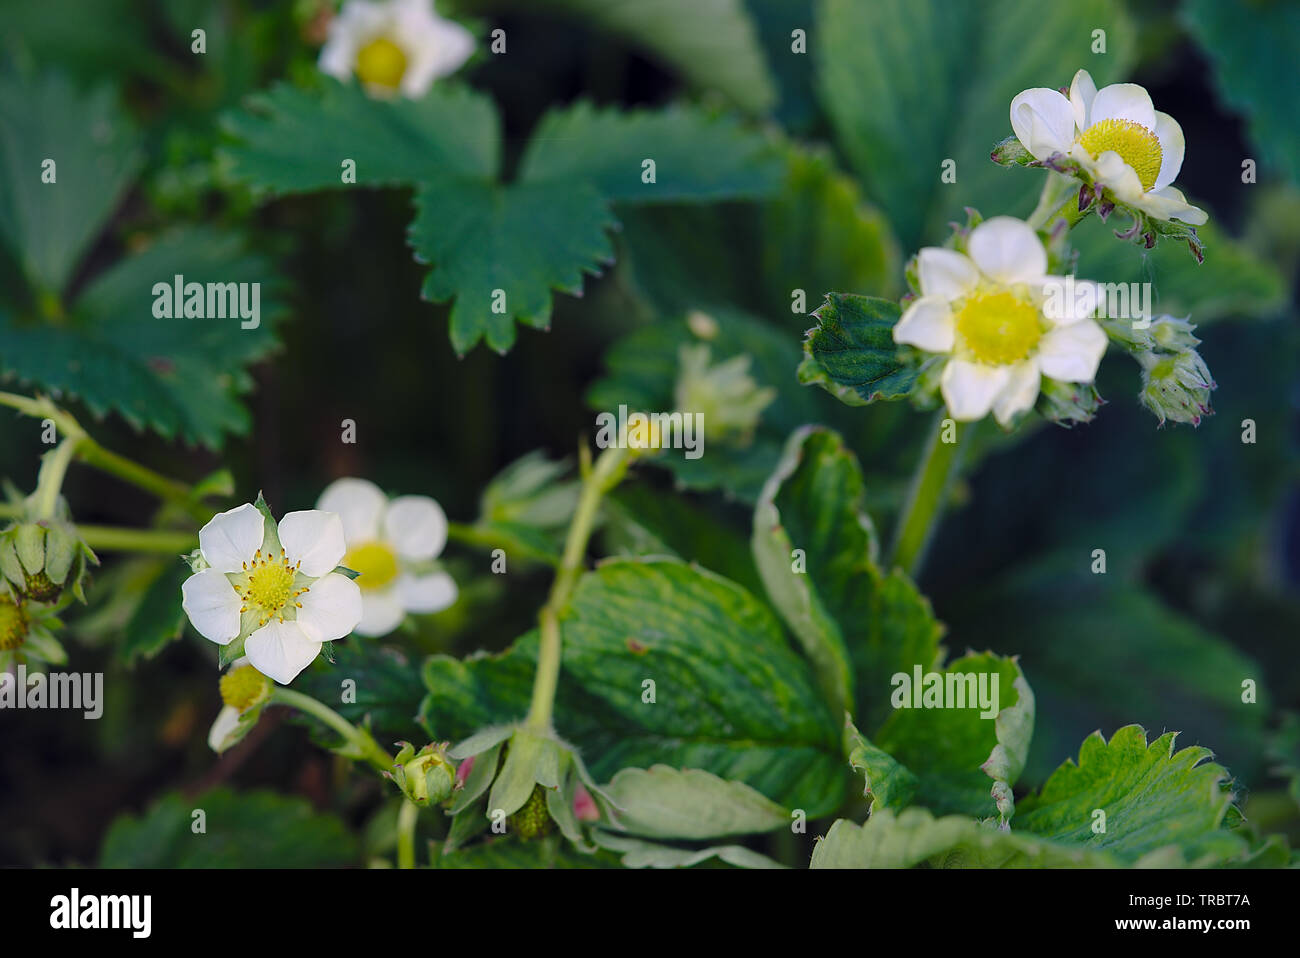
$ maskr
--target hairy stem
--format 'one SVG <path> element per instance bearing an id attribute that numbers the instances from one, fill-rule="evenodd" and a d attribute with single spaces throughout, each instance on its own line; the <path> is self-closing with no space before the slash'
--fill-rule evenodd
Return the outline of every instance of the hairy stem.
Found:
<path id="1" fill-rule="evenodd" d="M 73 436 L 63 440 L 56 449 L 44 455 L 39 473 L 37 488 L 31 501 L 36 520 L 54 518 L 66 471 L 76 451 L 79 440 Z"/>
<path id="2" fill-rule="evenodd" d="M 408 799 L 403 802 L 398 814 L 397 829 L 397 863 L 399 869 L 413 869 L 415 865 L 415 832 L 419 811 L 419 807 Z"/>
<path id="3" fill-rule="evenodd" d="M 906 501 L 898 519 L 891 555 L 891 564 L 900 568 L 911 577 L 915 578 L 922 564 L 925 552 L 946 500 L 949 486 L 958 469 L 963 449 L 974 425 L 949 422 L 944 411 L 937 416 L 926 446 L 918 463 Z M 944 442 L 945 434 L 951 435 L 954 441 Z"/>
<path id="4" fill-rule="evenodd" d="M 394 758 L 377 744 L 369 733 L 353 725 L 332 709 L 310 696 L 282 687 L 275 687 L 270 696 L 270 702 L 297 709 L 316 718 L 341 735 L 348 744 L 354 747 L 358 754 L 379 771 L 389 771 L 395 762 Z"/>

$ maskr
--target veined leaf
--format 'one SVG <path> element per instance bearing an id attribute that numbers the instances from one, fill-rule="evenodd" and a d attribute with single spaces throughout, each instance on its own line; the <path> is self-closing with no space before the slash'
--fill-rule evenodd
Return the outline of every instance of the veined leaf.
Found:
<path id="1" fill-rule="evenodd" d="M 915 368 L 904 363 L 892 335 L 900 315 L 899 305 L 893 301 L 853 294 L 829 293 L 824 304 L 812 314 L 817 325 L 808 330 L 804 343 L 804 358 L 798 368 L 798 380 L 805 385 L 819 385 L 847 405 L 860 406 L 882 399 L 892 400 L 906 397 L 918 377 Z"/>
<path id="2" fill-rule="evenodd" d="M 838 724 L 821 700 L 809 671 L 788 645 L 776 620 L 759 601 L 731 582 L 673 559 L 609 560 L 581 579 L 561 624 L 564 646 L 555 717 L 558 732 L 581 747 L 593 775 L 605 780 L 624 767 L 646 768 L 656 764 L 702 769 L 724 779 L 742 781 L 785 808 L 803 808 L 811 817 L 832 810 L 842 798 L 847 776 L 841 764 Z M 439 655 L 428 662 L 424 674 L 429 693 L 422 710 L 422 722 L 436 738 L 462 738 L 485 726 L 519 719 L 528 708 L 537 651 L 536 632 L 524 636 L 503 654 L 458 660 Z"/>
<path id="3" fill-rule="evenodd" d="M 770 831 L 789 826 L 792 818 L 787 811 L 742 782 L 725 780 L 701 769 L 679 769 L 656 764 L 648 769 L 626 768 L 618 772 L 604 789 L 618 809 L 619 822 L 628 833 L 650 838 L 698 840 Z"/>

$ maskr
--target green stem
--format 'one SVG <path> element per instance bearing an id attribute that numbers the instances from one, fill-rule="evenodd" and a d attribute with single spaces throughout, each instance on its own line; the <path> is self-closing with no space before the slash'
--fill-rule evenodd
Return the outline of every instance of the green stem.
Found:
<path id="1" fill-rule="evenodd" d="M 397 830 L 398 835 L 397 860 L 399 869 L 413 869 L 415 865 L 415 832 L 419 809 L 410 799 L 404 801 L 398 815 Z"/>
<path id="2" fill-rule="evenodd" d="M 36 520 L 53 518 L 56 512 L 61 489 L 69 465 L 75 453 L 79 440 L 73 436 L 64 439 L 56 449 L 43 456 L 38 478 L 38 485 L 33 497 L 32 504 Z"/>
<path id="3" fill-rule="evenodd" d="M 311 715 L 341 734 L 347 743 L 355 747 L 359 755 L 380 771 L 390 771 L 396 759 L 378 745 L 369 733 L 354 726 L 332 709 L 310 696 L 282 687 L 275 687 L 270 696 L 270 702 L 294 708 Z"/>
<path id="4" fill-rule="evenodd" d="M 530 708 L 526 721 L 529 728 L 538 732 L 549 732 L 562 654 L 559 616 L 567 606 L 574 587 L 583 569 L 587 547 L 603 497 L 618 484 L 626 470 L 630 450 L 618 446 L 605 449 L 584 477 L 578 504 L 568 531 L 559 569 L 546 604 L 539 614 L 540 638 L 538 660 Z"/>
<path id="5" fill-rule="evenodd" d="M 946 409 L 937 416 L 925 449 L 917 466 L 907 498 L 897 523 L 891 558 L 892 564 L 914 578 L 918 572 L 931 536 L 946 500 L 950 483 L 958 468 L 963 448 L 969 435 L 975 429 L 974 424 L 963 425 L 953 422 L 945 429 Z M 954 442 L 943 442 L 945 433 L 952 434 Z"/>
<path id="6" fill-rule="evenodd" d="M 197 533 L 169 530 L 139 530 L 131 528 L 88 525 L 77 525 L 77 532 L 90 547 L 98 551 L 121 552 L 134 552 L 182 555 L 193 550 L 197 544 Z"/>

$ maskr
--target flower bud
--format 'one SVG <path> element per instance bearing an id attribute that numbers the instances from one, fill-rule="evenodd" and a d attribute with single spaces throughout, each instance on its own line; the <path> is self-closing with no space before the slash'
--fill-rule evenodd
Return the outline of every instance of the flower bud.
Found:
<path id="1" fill-rule="evenodd" d="M 220 679 L 219 686 L 221 697 L 224 704 L 242 713 L 266 701 L 269 697 L 271 690 L 270 682 L 264 675 L 251 665 L 242 665 L 232 669 Z"/>
<path id="2" fill-rule="evenodd" d="M 553 823 L 546 806 L 546 791 L 539 783 L 534 788 L 524 805 L 507 819 L 509 830 L 525 841 L 545 836 L 551 832 Z"/>
<path id="3" fill-rule="evenodd" d="M 0 573 L 19 595 L 40 603 L 54 603 L 68 590 L 83 601 L 82 580 L 86 572 L 87 563 L 97 564 L 98 560 L 90 549 L 80 538 L 71 524 L 57 519 L 44 519 L 39 521 L 15 523 L 0 534 Z"/>
<path id="4" fill-rule="evenodd" d="M 396 758 L 392 777 L 410 800 L 418 806 L 441 803 L 450 796 L 457 783 L 457 767 L 446 756 L 446 742 L 436 747 L 431 744 L 425 746 L 417 753 L 412 745 L 404 743 Z"/>
<path id="5" fill-rule="evenodd" d="M 1041 382 L 1040 393 L 1036 408 L 1043 418 L 1067 427 L 1072 424 L 1090 422 L 1103 401 L 1093 385 L 1062 382 L 1044 377 Z"/>
<path id="6" fill-rule="evenodd" d="M 1139 353 L 1136 358 L 1143 368 L 1143 382 L 1139 397 L 1142 403 L 1158 417 L 1162 426 L 1166 420 L 1198 425 L 1203 415 L 1211 414 L 1210 393 L 1216 386 L 1206 364 L 1195 350 L 1189 349 L 1174 353 Z"/>
<path id="7" fill-rule="evenodd" d="M 751 441 L 762 412 L 776 397 L 776 390 L 770 387 L 760 387 L 749 372 L 752 358 L 745 353 L 714 365 L 710 365 L 711 351 L 708 345 L 682 346 L 679 352 L 679 374 L 675 390 L 675 405 L 684 414 L 700 414 L 710 440 L 745 445 Z"/>

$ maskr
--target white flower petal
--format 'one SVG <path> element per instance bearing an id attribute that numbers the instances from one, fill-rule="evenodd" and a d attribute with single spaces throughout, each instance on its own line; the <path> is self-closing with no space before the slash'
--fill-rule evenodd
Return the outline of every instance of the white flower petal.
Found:
<path id="1" fill-rule="evenodd" d="M 447 530 L 447 520 L 443 511 L 436 501 L 426 496 L 401 496 L 392 500 L 384 519 L 385 539 L 403 558 L 414 560 L 431 559 L 440 554 L 446 542 Z"/>
<path id="2" fill-rule="evenodd" d="M 1072 277 L 1046 276 L 1036 280 L 1029 281 L 1028 285 L 1034 290 L 1044 317 L 1054 326 L 1066 325 L 1095 315 L 1098 306 L 1103 303 L 1105 296 L 1103 289 L 1098 282 Z"/>
<path id="3" fill-rule="evenodd" d="M 996 420 L 1003 426 L 1009 425 L 1013 418 L 1020 413 L 1032 408 L 1038 396 L 1041 377 L 1038 365 L 1032 358 L 1011 366 L 1008 383 L 994 400 L 993 409 Z"/>
<path id="4" fill-rule="evenodd" d="M 1174 182 L 1182 166 L 1185 150 L 1185 140 L 1180 126 L 1174 118 L 1165 113 L 1157 112 L 1154 132 L 1160 143 L 1162 153 L 1161 166 L 1153 186 L 1153 191 L 1158 191 Z"/>
<path id="5" fill-rule="evenodd" d="M 458 596 L 458 588 L 453 578 L 445 572 L 437 572 L 422 576 L 403 575 L 399 578 L 396 587 L 401 604 L 408 612 L 425 613 L 440 612 L 454 604 Z"/>
<path id="6" fill-rule="evenodd" d="M 239 725 L 241 712 L 233 706 L 225 705 L 220 711 L 209 732 L 208 743 L 213 752 L 221 753 L 227 746 L 226 741 Z"/>
<path id="7" fill-rule="evenodd" d="M 937 247 L 925 247 L 918 252 L 917 267 L 921 296 L 926 297 L 937 297 L 947 300 L 958 299 L 968 294 L 979 283 L 979 273 L 973 262 L 966 256 L 956 251 Z"/>
<path id="8" fill-rule="evenodd" d="M 342 522 L 346 543 L 353 545 L 378 539 L 382 515 L 387 506 L 387 498 L 380 488 L 368 480 L 348 477 L 335 480 L 322 493 L 317 502 L 317 509 L 324 512 L 337 514 Z"/>
<path id="9" fill-rule="evenodd" d="M 341 561 L 346 551 L 346 543 L 341 518 L 336 514 L 315 509 L 287 513 L 280 521 L 278 528 L 281 544 L 291 567 L 301 563 L 300 572 L 308 577 L 320 577 L 333 570 Z"/>
<path id="10" fill-rule="evenodd" d="M 215 569 L 207 569 L 191 576 L 182 583 L 182 608 L 199 634 L 220 645 L 226 645 L 239 635 L 241 600 L 225 574 Z"/>
<path id="11" fill-rule="evenodd" d="M 1085 166 L 1090 169 L 1097 181 L 1111 191 L 1120 201 L 1135 205 L 1139 204 L 1143 198 L 1144 191 L 1137 173 L 1114 151 L 1106 150 L 1094 159 L 1090 157 L 1083 161 Z M 1078 147 L 1079 152 L 1088 155 L 1084 148 Z"/>
<path id="12" fill-rule="evenodd" d="M 264 517 L 255 506 L 247 503 L 236 508 L 216 515 L 199 530 L 200 551 L 211 568 L 221 572 L 239 572 L 262 545 L 264 534 Z"/>
<path id="13" fill-rule="evenodd" d="M 1010 107 L 1010 120 L 1013 130 L 1023 146 L 1037 159 L 1044 159 L 1055 153 L 1066 151 L 1074 140 L 1075 120 L 1071 103 L 1059 91 L 1046 88 L 1031 88 L 1014 97 Z"/>
<path id="14" fill-rule="evenodd" d="M 1043 276 L 1047 269 L 1047 254 L 1035 231 L 1023 221 L 1010 216 L 996 216 L 981 223 L 971 232 L 968 242 L 969 255 L 983 274 L 1001 283 L 1026 282 Z"/>
<path id="15" fill-rule="evenodd" d="M 893 331 L 893 337 L 896 343 L 913 345 L 928 352 L 945 353 L 952 351 L 955 338 L 955 324 L 948 302 L 938 297 L 925 296 L 912 302 L 895 325 Z"/>
<path id="16" fill-rule="evenodd" d="M 1098 92 L 1095 82 L 1087 70 L 1081 69 L 1076 72 L 1071 84 L 1069 98 L 1073 110 L 1076 126 L 1079 131 L 1085 130 L 1091 123 L 1091 106 Z"/>
<path id="17" fill-rule="evenodd" d="M 340 573 L 329 573 L 311 584 L 308 591 L 298 598 L 301 606 L 297 614 L 297 622 L 303 633 L 313 641 L 322 642 L 340 639 L 351 633 L 362 619 L 363 609 L 361 590 L 355 582 Z"/>
<path id="18" fill-rule="evenodd" d="M 318 60 L 319 70 L 342 81 L 347 81 L 353 74 L 359 50 L 371 40 L 392 30 L 392 17 L 385 5 L 364 0 L 349 0 L 329 23 L 326 42 L 321 51 Z"/>
<path id="19" fill-rule="evenodd" d="M 1051 329 L 1040 339 L 1038 347 L 1038 363 L 1043 375 L 1062 382 L 1081 383 L 1091 382 L 1095 377 L 1098 366 L 1107 348 L 1107 335 L 1094 320 L 1082 320 L 1077 322 Z"/>
<path id="20" fill-rule="evenodd" d="M 401 624 L 405 614 L 405 610 L 399 596 L 396 585 L 388 589 L 380 591 L 368 590 L 362 593 L 363 606 L 361 619 L 354 631 L 358 636 L 377 637 L 389 634 Z"/>
<path id="21" fill-rule="evenodd" d="M 1155 110 L 1149 94 L 1142 86 L 1130 83 L 1117 83 L 1100 89 L 1093 100 L 1090 112 L 1089 127 L 1108 119 L 1132 121 L 1154 132 L 1156 124 Z"/>
<path id="22" fill-rule="evenodd" d="M 277 619 L 256 631 L 246 640 L 245 649 L 250 662 L 256 669 L 280 684 L 288 684 L 316 658 L 321 648 L 321 643 L 310 640 L 294 621 L 281 621 Z"/>
<path id="23" fill-rule="evenodd" d="M 419 98 L 427 92 L 434 80 L 448 75 L 460 68 L 472 53 L 475 45 L 473 34 L 457 23 L 434 16 L 416 29 L 403 29 L 403 36 L 408 46 L 408 66 L 401 82 L 402 93 L 409 98 Z"/>
<path id="24" fill-rule="evenodd" d="M 1201 225 L 1207 222 L 1208 214 L 1203 210 L 1188 203 L 1181 191 L 1172 186 L 1167 186 L 1162 189 L 1147 193 L 1138 205 L 1146 211 L 1162 219 L 1176 219 L 1191 225 Z"/>
<path id="25" fill-rule="evenodd" d="M 1010 378 L 1010 367 L 985 365 L 957 359 L 947 362 L 941 377 L 941 391 L 952 417 L 957 420 L 968 421 L 981 419 L 988 413 L 995 399 L 1006 386 Z"/>

